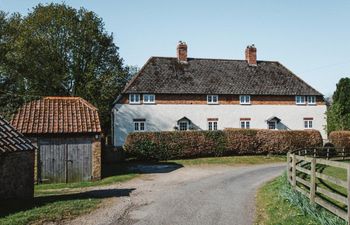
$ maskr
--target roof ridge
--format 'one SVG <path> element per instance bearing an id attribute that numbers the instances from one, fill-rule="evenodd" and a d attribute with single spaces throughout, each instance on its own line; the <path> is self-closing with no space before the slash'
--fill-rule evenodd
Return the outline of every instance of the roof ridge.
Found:
<path id="1" fill-rule="evenodd" d="M 94 110 L 98 110 L 97 107 L 96 107 L 83 98 L 79 96 L 46 96 L 42 98 L 45 100 L 76 100 L 80 101 L 88 107 Z"/>
<path id="2" fill-rule="evenodd" d="M 247 61 L 244 59 L 232 59 L 226 58 L 228 59 L 222 58 L 211 58 L 195 57 L 188 57 L 188 59 L 197 60 L 212 60 L 229 61 Z M 176 57 L 166 56 L 151 56 L 151 58 L 156 58 L 173 59 L 177 59 Z M 279 63 L 279 61 L 275 60 L 257 60 L 257 62 L 264 62 Z"/>

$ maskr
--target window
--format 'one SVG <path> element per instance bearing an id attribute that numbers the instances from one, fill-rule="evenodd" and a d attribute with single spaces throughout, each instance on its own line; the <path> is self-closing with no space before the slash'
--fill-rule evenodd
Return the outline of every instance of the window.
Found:
<path id="1" fill-rule="evenodd" d="M 148 104 L 151 103 L 155 103 L 155 95 L 153 94 L 144 94 L 143 97 L 143 102 L 147 104 L 148 102 Z"/>
<path id="2" fill-rule="evenodd" d="M 218 95 L 207 95 L 207 103 L 210 104 L 218 104 Z"/>
<path id="3" fill-rule="evenodd" d="M 307 129 L 312 129 L 313 127 L 313 118 L 304 118 L 304 128 Z"/>
<path id="4" fill-rule="evenodd" d="M 140 104 L 140 94 L 130 94 L 129 97 L 129 103 L 132 104 Z"/>
<path id="5" fill-rule="evenodd" d="M 301 105 L 305 104 L 305 96 L 296 96 L 296 103 L 297 105 Z"/>
<path id="6" fill-rule="evenodd" d="M 243 129 L 250 129 L 250 119 L 248 118 L 244 118 L 242 119 L 241 117 L 240 122 L 240 127 Z"/>
<path id="7" fill-rule="evenodd" d="M 217 122 L 218 121 L 208 121 L 208 130 L 217 130 L 218 129 Z"/>
<path id="8" fill-rule="evenodd" d="M 145 131 L 145 119 L 135 119 L 133 120 L 134 124 L 134 131 L 137 132 L 141 131 Z"/>
<path id="9" fill-rule="evenodd" d="M 316 96 L 308 96 L 307 99 L 308 104 L 311 105 L 315 105 L 316 103 Z"/>
<path id="10" fill-rule="evenodd" d="M 274 121 L 268 121 L 268 129 L 275 130 L 277 129 L 277 125 L 275 124 L 278 122 Z"/>
<path id="11" fill-rule="evenodd" d="M 250 95 L 241 95 L 240 98 L 240 104 L 251 104 L 250 101 Z"/>
<path id="12" fill-rule="evenodd" d="M 183 121 L 179 122 L 179 127 L 180 131 L 184 131 L 188 130 L 188 122 L 186 121 Z"/>

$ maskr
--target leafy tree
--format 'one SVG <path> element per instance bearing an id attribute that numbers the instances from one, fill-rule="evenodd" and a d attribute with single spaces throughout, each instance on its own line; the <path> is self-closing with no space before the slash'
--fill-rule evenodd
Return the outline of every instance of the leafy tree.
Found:
<path id="1" fill-rule="evenodd" d="M 5 35 L 10 36 L 4 45 L 7 53 L 1 57 L 4 65 L 0 81 L 0 92 L 0 99 L 6 99 L 6 93 L 17 97 L 19 101 L 17 105 L 26 101 L 30 98 L 45 96 L 79 96 L 89 101 L 99 109 L 103 131 L 108 134 L 110 127 L 110 110 L 113 102 L 129 78 L 129 69 L 123 65 L 123 59 L 119 56 L 118 47 L 114 44 L 113 35 L 106 32 L 102 19 L 94 13 L 83 8 L 75 9 L 65 4 L 56 4 L 52 3 L 47 5 L 38 4 L 25 18 L 15 15 L 6 18 L 4 13 L 0 14 L 0 25 L 4 19 L 6 26 L 1 26 L 0 31 L 5 30 Z M 13 102 L 11 98 L 2 103 L 3 106 Z M 10 105 L 7 113 L 14 110 Z M 5 82 L 11 82 L 10 87 Z"/>
<path id="2" fill-rule="evenodd" d="M 333 102 L 331 106 L 329 108 L 327 112 L 327 131 L 330 132 L 336 130 L 350 130 L 350 78 L 341 78 L 337 85 L 336 91 L 334 92 L 333 97 Z"/>

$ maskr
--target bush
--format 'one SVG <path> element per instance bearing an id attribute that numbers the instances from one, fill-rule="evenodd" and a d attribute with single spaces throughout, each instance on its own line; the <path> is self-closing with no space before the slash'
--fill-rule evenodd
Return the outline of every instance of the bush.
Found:
<path id="1" fill-rule="evenodd" d="M 343 148 L 350 149 L 350 131 L 334 131 L 329 134 L 330 143 L 331 142 L 335 147 L 339 148 Z"/>
<path id="2" fill-rule="evenodd" d="M 211 156 L 235 155 L 264 154 L 283 154 L 289 151 L 303 147 L 322 147 L 322 138 L 319 132 L 314 130 L 306 131 L 278 131 L 266 130 L 244 129 L 226 129 L 223 131 L 191 131 L 183 132 L 177 131 L 132 133 L 128 135 L 124 147 L 127 153 L 142 160 L 157 160 L 178 159 Z"/>

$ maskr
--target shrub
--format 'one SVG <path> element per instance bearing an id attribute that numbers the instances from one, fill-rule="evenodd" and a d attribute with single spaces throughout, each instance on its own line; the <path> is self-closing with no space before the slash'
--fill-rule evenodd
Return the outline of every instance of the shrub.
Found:
<path id="1" fill-rule="evenodd" d="M 335 147 L 340 148 L 344 148 L 349 149 L 350 147 L 350 131 L 334 131 L 329 134 L 330 143 L 331 142 Z"/>
<path id="2" fill-rule="evenodd" d="M 278 131 L 266 130 L 244 129 L 226 129 L 223 131 L 192 131 L 182 132 L 178 131 L 158 132 L 152 132 L 132 133 L 128 135 L 124 147 L 128 153 L 142 160 L 164 160 L 171 159 L 190 158 L 208 156 L 239 155 L 260 154 L 283 154 L 289 151 L 303 147 L 318 147 L 322 146 L 322 138 L 319 132 L 314 130 L 306 131 Z"/>

